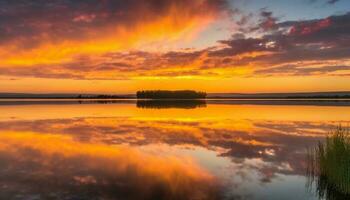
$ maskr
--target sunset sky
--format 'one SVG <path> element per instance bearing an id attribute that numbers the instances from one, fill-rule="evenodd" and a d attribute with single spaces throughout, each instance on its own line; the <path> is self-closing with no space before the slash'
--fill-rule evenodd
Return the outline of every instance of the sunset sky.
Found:
<path id="1" fill-rule="evenodd" d="M 350 91 L 350 0 L 152 0 L 0 0 L 0 92 L 67 93 L 132 93 L 141 89 L 191 89 L 209 92 L 290 92 L 315 91 Z"/>

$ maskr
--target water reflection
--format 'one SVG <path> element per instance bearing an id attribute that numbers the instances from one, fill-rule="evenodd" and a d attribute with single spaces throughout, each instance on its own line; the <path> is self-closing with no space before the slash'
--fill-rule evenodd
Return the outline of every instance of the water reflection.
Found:
<path id="1" fill-rule="evenodd" d="M 139 109 L 133 104 L 101 104 L 83 105 L 3 106 L 0 118 L 0 199 L 153 199 L 312 199 L 316 198 L 305 191 L 306 147 L 316 145 L 319 140 L 323 140 L 326 132 L 339 124 L 348 122 L 350 113 L 348 107 L 316 107 L 284 106 L 218 105 L 208 104 L 204 109 Z M 291 192 L 296 195 L 290 197 Z"/>
<path id="2" fill-rule="evenodd" d="M 138 108 L 155 109 L 165 109 L 174 108 L 187 109 L 191 109 L 203 107 L 206 107 L 206 101 L 204 100 L 138 100 L 137 102 L 137 106 Z"/>
<path id="3" fill-rule="evenodd" d="M 178 158 L 170 156 L 158 156 L 146 154 L 126 146 L 116 146 L 112 147 L 99 144 L 83 143 L 75 140 L 70 136 L 42 134 L 26 132 L 3 132 L 0 136 L 0 159 L 1 163 L 0 176 L 0 199 L 9 199 L 22 196 L 24 200 L 39 197 L 43 199 L 101 199 L 97 197 L 105 199 L 207 199 L 218 199 L 220 195 L 216 181 L 213 176 L 196 164 L 189 158 Z"/>
<path id="4" fill-rule="evenodd" d="M 68 135 L 73 137 L 77 141 L 93 143 L 114 144 L 128 144 L 134 146 L 143 146 L 153 144 L 162 144 L 182 146 L 196 146 L 216 151 L 218 156 L 222 156 L 230 158 L 233 162 L 244 164 L 247 159 L 258 159 L 263 162 L 253 166 L 252 164 L 246 165 L 241 165 L 248 168 L 253 167 L 260 172 L 261 181 L 268 182 L 278 173 L 285 174 L 296 174 L 300 175 L 304 174 L 304 170 L 305 164 L 303 160 L 305 153 L 304 148 L 316 144 L 317 141 L 323 138 L 324 133 L 321 128 L 325 130 L 329 129 L 335 125 L 331 124 L 324 124 L 308 122 L 287 122 L 255 120 L 256 121 L 230 119 L 217 121 L 213 120 L 186 121 L 153 119 L 136 119 L 127 117 L 109 118 L 102 118 L 84 118 L 28 121 L 14 121 L 0 122 L 0 131 L 13 131 L 18 132 L 29 131 L 37 133 L 51 133 Z"/>

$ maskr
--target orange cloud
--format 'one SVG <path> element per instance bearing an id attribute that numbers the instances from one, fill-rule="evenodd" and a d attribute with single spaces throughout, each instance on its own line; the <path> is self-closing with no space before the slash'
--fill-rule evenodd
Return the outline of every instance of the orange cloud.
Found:
<path id="1" fill-rule="evenodd" d="M 253 92 L 327 90 L 347 90 L 344 81 L 349 75 L 349 23 L 350 13 L 320 19 L 282 22 L 270 12 L 263 9 L 259 14 L 260 18 L 253 24 L 246 22 L 238 23 L 231 38 L 220 40 L 215 44 L 200 49 L 179 47 L 188 47 L 182 41 L 191 40 L 198 31 L 205 27 L 217 37 L 221 37 L 215 28 L 218 22 L 228 25 L 227 18 L 219 19 L 220 16 L 228 16 L 230 7 L 226 0 L 196 0 L 192 1 L 182 0 L 149 1 L 131 0 L 126 2 L 106 0 L 94 4 L 68 0 L 55 2 L 51 4 L 32 4 L 24 2 L 7 2 L 5 10 L 0 14 L 7 19 L 0 22 L 1 35 L 0 42 L 0 75 L 5 77 L 0 82 L 7 84 L 1 90 L 12 91 L 42 91 L 41 85 L 51 85 L 43 90 L 54 92 L 133 92 L 141 87 L 147 89 L 188 89 L 189 85 L 193 89 L 230 92 L 234 90 L 242 92 Z M 201 41 L 193 41 L 192 45 L 207 44 L 206 38 L 200 37 Z M 309 84 L 316 80 L 319 84 L 316 89 Z M 330 79 L 333 84 L 322 84 Z M 16 81 L 6 81 L 14 78 L 21 79 Z M 113 88 L 121 83 L 123 87 Z M 217 22 L 212 26 L 207 26 L 212 22 Z M 98 81 L 100 86 L 91 82 Z M 293 81 L 298 77 L 301 81 Z M 261 81 L 269 84 L 260 84 Z M 94 87 L 87 86 L 93 83 Z M 295 32 L 291 33 L 294 26 Z M 58 17 L 55 13 L 61 13 Z"/>
<path id="2" fill-rule="evenodd" d="M 94 55 L 109 52 L 127 50 L 133 48 L 146 48 L 150 43 L 159 42 L 173 42 L 179 39 L 183 39 L 201 27 L 206 25 L 211 21 L 216 18 L 221 10 L 221 6 L 224 1 L 215 2 L 208 0 L 185 1 L 181 0 L 167 0 L 163 3 L 139 1 L 135 0 L 131 2 L 119 4 L 113 1 L 108 0 L 94 4 L 87 4 L 76 2 L 67 2 L 63 5 L 57 2 L 52 5 L 44 4 L 40 6 L 47 16 L 44 18 L 35 14 L 36 8 L 31 4 L 27 3 L 8 5 L 9 10 L 22 6 L 26 9 L 24 13 L 18 12 L 17 17 L 14 21 L 10 21 L 4 24 L 8 30 L 8 41 L 2 41 L 0 48 L 0 67 L 45 65 L 46 64 L 60 65 L 73 61 L 77 57 L 84 55 Z M 29 30 L 26 32 L 13 23 L 17 22 Z M 72 6 L 81 6 L 80 11 L 73 10 Z M 60 12 L 62 16 L 56 17 L 52 12 Z"/>

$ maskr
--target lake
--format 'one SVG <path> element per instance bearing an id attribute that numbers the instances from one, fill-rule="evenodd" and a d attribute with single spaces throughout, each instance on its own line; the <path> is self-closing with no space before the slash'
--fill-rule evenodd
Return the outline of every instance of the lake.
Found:
<path id="1" fill-rule="evenodd" d="M 315 101 L 302 100 L 298 101 L 268 100 L 222 100 L 177 102 L 121 100 L 115 101 L 88 100 L 84 101 L 62 100 L 2 100 L 0 104 L 0 199 L 10 200 L 15 199 L 61 199 L 74 200 L 97 199 L 101 200 L 120 199 L 189 199 L 193 200 L 236 199 L 270 200 L 319 199 L 306 175 L 307 161 L 307 150 L 314 147 L 319 141 L 323 141 L 327 133 L 339 125 L 347 126 L 350 121 L 350 107 L 346 101 Z"/>

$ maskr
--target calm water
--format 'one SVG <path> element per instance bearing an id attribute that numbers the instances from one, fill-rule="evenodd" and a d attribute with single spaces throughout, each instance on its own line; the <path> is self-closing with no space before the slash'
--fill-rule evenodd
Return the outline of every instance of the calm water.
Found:
<path id="1" fill-rule="evenodd" d="M 347 125 L 350 121 L 350 107 L 341 103 L 298 105 L 287 105 L 290 103 L 264 103 L 225 101 L 175 103 L 151 102 L 151 103 L 127 101 L 90 103 L 55 102 L 16 103 L 2 102 L 0 106 L 0 199 L 67 199 L 71 200 L 88 199 L 177 199 L 264 199 L 269 200 L 278 199 L 318 199 L 313 190 L 307 187 L 306 168 L 306 151 L 325 138 L 325 133 L 340 124 Z"/>

